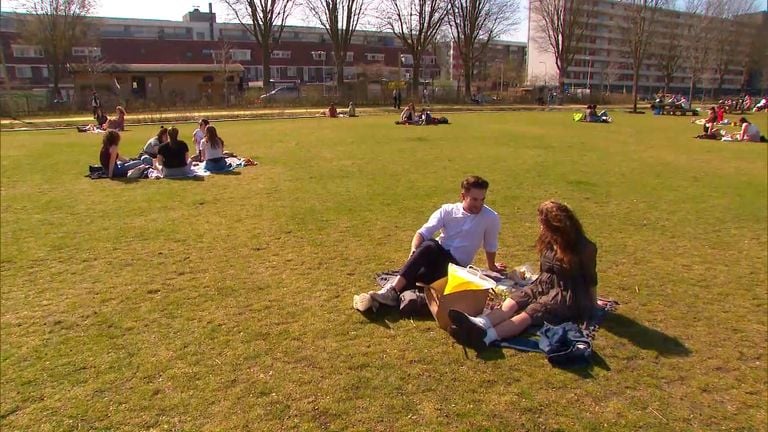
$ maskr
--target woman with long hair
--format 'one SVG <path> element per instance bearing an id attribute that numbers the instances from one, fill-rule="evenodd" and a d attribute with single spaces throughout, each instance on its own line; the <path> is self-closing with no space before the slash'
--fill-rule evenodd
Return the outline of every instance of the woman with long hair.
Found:
<path id="1" fill-rule="evenodd" d="M 569 321 L 584 322 L 589 319 L 596 302 L 596 287 L 597 283 L 596 264 L 597 247 L 584 234 L 581 224 L 573 212 L 567 205 L 554 201 L 545 201 L 538 208 L 538 220 L 541 228 L 536 244 L 540 259 L 540 275 L 531 285 L 514 293 L 497 309 L 478 317 L 471 317 L 457 310 L 450 310 L 449 315 L 452 325 L 448 332 L 459 343 L 479 351 L 488 347 L 493 341 L 521 334 L 531 325 L 541 325 L 545 322 L 554 325 Z"/>
<path id="2" fill-rule="evenodd" d="M 125 109 L 121 106 L 116 106 L 116 118 L 108 119 L 104 125 L 104 129 L 113 129 L 119 131 L 124 131 L 126 113 Z"/>
<path id="3" fill-rule="evenodd" d="M 226 157 L 224 155 L 224 142 L 218 134 L 216 128 L 210 124 L 205 131 L 205 136 L 202 141 L 201 152 L 202 158 L 205 162 L 204 166 L 207 171 L 214 172 L 222 172 L 231 171 L 233 168 L 227 161 Z"/>
<path id="4" fill-rule="evenodd" d="M 130 171 L 143 165 L 152 166 L 152 159 L 148 156 L 144 156 L 139 160 L 130 161 L 120 156 L 118 148 L 121 138 L 119 132 L 115 130 L 107 130 L 104 135 L 100 152 L 100 162 L 103 168 L 107 173 L 109 178 L 118 177 L 126 177 Z"/>

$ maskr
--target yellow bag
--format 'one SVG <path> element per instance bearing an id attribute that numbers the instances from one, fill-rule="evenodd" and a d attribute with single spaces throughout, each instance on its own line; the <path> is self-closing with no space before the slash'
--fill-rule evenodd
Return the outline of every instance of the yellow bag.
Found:
<path id="1" fill-rule="evenodd" d="M 477 290 L 486 290 L 494 288 L 496 285 L 495 281 L 483 275 L 477 268 L 470 266 L 466 268 L 450 263 L 448 270 L 447 284 L 442 294 L 446 295 L 462 291 Z"/>

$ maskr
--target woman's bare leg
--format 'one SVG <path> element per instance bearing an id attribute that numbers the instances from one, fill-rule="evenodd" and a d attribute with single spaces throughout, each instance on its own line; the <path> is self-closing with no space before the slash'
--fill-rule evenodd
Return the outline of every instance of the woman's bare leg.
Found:
<path id="1" fill-rule="evenodd" d="M 532 317 L 525 312 L 523 312 L 493 327 L 499 340 L 502 339 L 518 335 L 524 332 L 532 323 Z"/>
<path id="2" fill-rule="evenodd" d="M 518 309 L 518 305 L 513 299 L 507 299 L 503 302 L 501 307 L 493 310 L 484 315 L 491 325 L 493 327 L 508 320 L 515 315 Z"/>

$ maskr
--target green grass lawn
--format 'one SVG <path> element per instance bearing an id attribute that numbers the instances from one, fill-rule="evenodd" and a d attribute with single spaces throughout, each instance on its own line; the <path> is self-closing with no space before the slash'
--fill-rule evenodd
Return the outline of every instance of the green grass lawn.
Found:
<path id="1" fill-rule="evenodd" d="M 261 162 L 232 176 L 211 176 L 202 181 L 94 181 L 84 178 L 89 163 L 96 163 L 101 137 L 72 130 L 3 133 L 0 153 L 2 188 L 1 404 L 0 427 L 3 431 L 136 430 L 362 430 L 400 431 L 469 430 L 657 431 L 765 430 L 768 392 L 767 165 L 766 145 L 693 140 L 700 127 L 679 118 L 617 114 L 612 125 L 575 124 L 568 113 L 451 114 L 451 126 L 397 128 L 390 117 L 234 122 L 216 124 L 229 149 Z M 623 303 L 598 334 L 595 347 L 603 361 L 590 371 L 575 373 L 551 368 L 542 355 L 504 350 L 470 358 L 429 320 L 399 320 L 394 314 L 372 322 L 351 309 L 352 294 L 374 289 L 373 273 L 397 266 L 406 258 L 413 233 L 440 204 L 457 200 L 461 178 L 476 173 L 490 180 L 488 204 L 502 215 L 499 259 L 509 264 L 535 263 L 536 205 L 551 197 L 570 203 L 598 248 L 599 293 Z M 131 127 L 120 146 L 125 155 L 135 154 L 157 127 Z M 191 137 L 193 124 L 182 124 L 182 136 Z M 766 115 L 752 117 L 765 133 Z"/>

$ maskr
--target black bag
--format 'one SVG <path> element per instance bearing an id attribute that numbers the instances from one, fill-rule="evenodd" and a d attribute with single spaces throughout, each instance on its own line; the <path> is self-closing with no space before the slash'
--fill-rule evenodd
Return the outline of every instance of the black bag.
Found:
<path id="1" fill-rule="evenodd" d="M 100 165 L 89 165 L 89 173 L 92 174 L 102 172 L 104 172 L 104 170 L 102 166 Z"/>
<path id="2" fill-rule="evenodd" d="M 400 313 L 401 317 L 408 317 L 429 316 L 430 312 L 425 295 L 422 291 L 415 289 L 411 290 L 407 290 L 400 294 Z"/>

